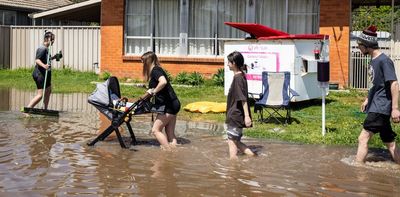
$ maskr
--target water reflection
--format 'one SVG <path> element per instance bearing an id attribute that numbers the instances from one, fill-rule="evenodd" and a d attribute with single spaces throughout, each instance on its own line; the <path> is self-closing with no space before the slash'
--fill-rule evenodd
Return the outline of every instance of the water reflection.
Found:
<path id="1" fill-rule="evenodd" d="M 151 116 L 147 115 L 134 116 L 132 123 L 139 145 L 123 150 L 116 139 L 99 143 L 92 147 L 85 146 L 87 142 L 97 136 L 102 123 L 99 113 L 77 109 L 66 111 L 58 118 L 38 116 L 24 118 L 19 112 L 8 110 L 0 112 L 0 196 L 68 196 L 72 195 L 81 196 L 199 196 L 361 196 L 397 196 L 400 192 L 400 169 L 390 161 L 385 152 L 380 149 L 372 150 L 369 157 L 378 159 L 370 160 L 364 167 L 352 166 L 352 162 L 356 150 L 352 147 L 346 147 L 303 145 L 256 139 L 244 138 L 245 143 L 257 151 L 259 156 L 255 157 L 240 156 L 240 161 L 229 161 L 228 156 L 228 148 L 223 136 L 223 125 L 205 123 L 178 121 L 177 135 L 182 144 L 172 152 L 160 151 L 157 143 L 153 136 L 149 135 Z M 82 103 L 87 101 L 82 97 Z"/>
<path id="2" fill-rule="evenodd" d="M 87 104 L 88 94 L 84 93 L 72 93 L 66 94 L 52 93 L 50 99 L 49 106 L 48 108 L 53 110 L 73 112 L 87 112 L 89 113 L 97 111 L 92 106 Z M 1 100 L 0 105 L 0 111 L 19 111 L 22 107 L 26 106 L 33 97 L 34 97 L 36 93 L 32 91 L 25 91 L 12 88 L 0 88 L 0 96 Z M 40 103 L 35 107 L 42 107 Z"/>

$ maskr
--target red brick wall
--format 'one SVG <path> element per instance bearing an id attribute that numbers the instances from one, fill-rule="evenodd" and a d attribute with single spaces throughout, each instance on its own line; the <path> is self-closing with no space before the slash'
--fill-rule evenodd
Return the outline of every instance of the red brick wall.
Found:
<path id="1" fill-rule="evenodd" d="M 124 49 L 123 40 L 124 8 L 124 0 L 102 0 L 101 21 L 101 72 L 109 72 L 118 77 L 124 77 L 136 79 L 142 79 L 142 64 L 140 61 L 140 56 L 124 56 L 123 47 Z M 196 71 L 201 73 L 206 77 L 211 77 L 219 68 L 223 68 L 223 58 L 219 57 L 204 58 L 182 57 L 159 56 L 160 63 L 166 70 L 174 76 L 183 71 L 190 72 Z"/>
<path id="2" fill-rule="evenodd" d="M 333 1 L 331 0 L 320 0 L 320 33 L 330 35 L 330 46 L 329 50 L 330 54 L 330 83 L 339 83 L 340 87 L 346 87 L 348 83 L 349 59 L 349 41 L 350 35 L 349 31 L 350 15 L 351 12 L 350 7 L 350 0 Z"/>
<path id="3" fill-rule="evenodd" d="M 123 53 L 123 35 L 124 13 L 124 0 L 102 0 L 101 23 L 101 72 L 107 71 L 118 77 L 126 77 L 136 79 L 142 79 L 142 65 L 138 56 L 132 56 L 126 57 Z M 340 84 L 340 87 L 347 86 L 348 81 L 349 55 L 349 32 L 350 10 L 350 0 L 333 1 L 331 0 L 321 0 L 320 5 L 320 33 L 330 35 L 330 75 L 331 82 Z M 204 58 L 182 57 L 172 57 L 160 56 L 159 58 L 163 67 L 174 76 L 183 71 L 191 72 L 196 71 L 201 73 L 208 77 L 217 72 L 218 68 L 223 68 L 223 58 Z"/>

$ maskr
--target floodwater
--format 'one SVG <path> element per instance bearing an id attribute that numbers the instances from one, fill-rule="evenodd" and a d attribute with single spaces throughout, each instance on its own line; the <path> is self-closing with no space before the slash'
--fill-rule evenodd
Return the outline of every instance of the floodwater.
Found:
<path id="1" fill-rule="evenodd" d="M 151 122 L 151 116 L 135 116 L 131 122 L 139 144 L 123 150 L 117 140 L 99 142 L 92 148 L 85 144 L 95 138 L 100 128 L 108 124 L 102 122 L 98 112 L 86 102 L 87 94 L 55 95 L 53 102 L 65 104 L 54 105 L 54 109 L 63 110 L 59 118 L 38 116 L 27 118 L 17 111 L 34 93 L 11 90 L 0 90 L 1 99 L 0 110 L 0 196 L 215 196 L 400 196 L 400 167 L 392 162 L 387 151 L 379 149 L 371 151 L 369 157 L 371 161 L 365 166 L 359 167 L 351 165 L 355 152 L 355 147 L 304 145 L 248 138 L 243 141 L 259 154 L 255 157 L 240 156 L 238 161 L 230 161 L 222 125 L 206 123 L 178 121 L 176 130 L 181 144 L 172 152 L 161 151 L 156 141 L 149 133 Z M 125 131 L 125 140 L 130 139 Z M 19 101 L 16 97 L 25 99 Z"/>

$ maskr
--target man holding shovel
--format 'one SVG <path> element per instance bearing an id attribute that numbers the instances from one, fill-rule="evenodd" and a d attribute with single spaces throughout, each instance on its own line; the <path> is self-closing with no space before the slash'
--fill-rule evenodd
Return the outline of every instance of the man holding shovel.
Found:
<path id="1" fill-rule="evenodd" d="M 40 102 L 43 97 L 42 105 L 43 109 L 47 110 L 51 92 L 51 71 L 50 67 L 51 63 L 50 61 L 55 58 L 59 59 L 60 58 L 58 54 L 53 57 L 50 57 L 49 47 L 53 45 L 55 39 L 55 35 L 49 31 L 45 31 L 43 45 L 39 47 L 36 51 L 35 66 L 32 76 L 36 84 L 37 88 L 37 93 L 35 97 L 30 101 L 27 107 L 32 108 Z"/>

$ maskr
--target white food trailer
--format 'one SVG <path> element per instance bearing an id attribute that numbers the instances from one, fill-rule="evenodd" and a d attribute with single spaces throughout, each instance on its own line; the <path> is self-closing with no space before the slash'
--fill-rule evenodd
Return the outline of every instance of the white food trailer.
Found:
<path id="1" fill-rule="evenodd" d="M 317 64 L 323 57 L 325 61 L 329 61 L 329 36 L 318 34 L 292 35 L 264 26 L 258 24 L 240 23 L 226 23 L 226 24 L 242 30 L 250 34 L 258 39 L 248 39 L 237 41 L 226 41 L 224 47 L 224 52 L 225 56 L 234 51 L 240 52 L 244 57 L 247 68 L 247 72 L 246 76 L 248 83 L 249 94 L 256 97 L 262 92 L 262 84 L 261 77 L 263 71 L 276 72 L 280 72 L 287 71 L 291 73 L 291 78 L 290 87 L 301 95 L 292 98 L 292 102 L 308 100 L 321 97 L 321 90 L 317 78 Z M 224 86 L 225 95 L 227 95 L 232 81 L 233 75 L 228 66 L 227 58 L 225 57 L 224 65 L 225 75 L 225 82 Z"/>

